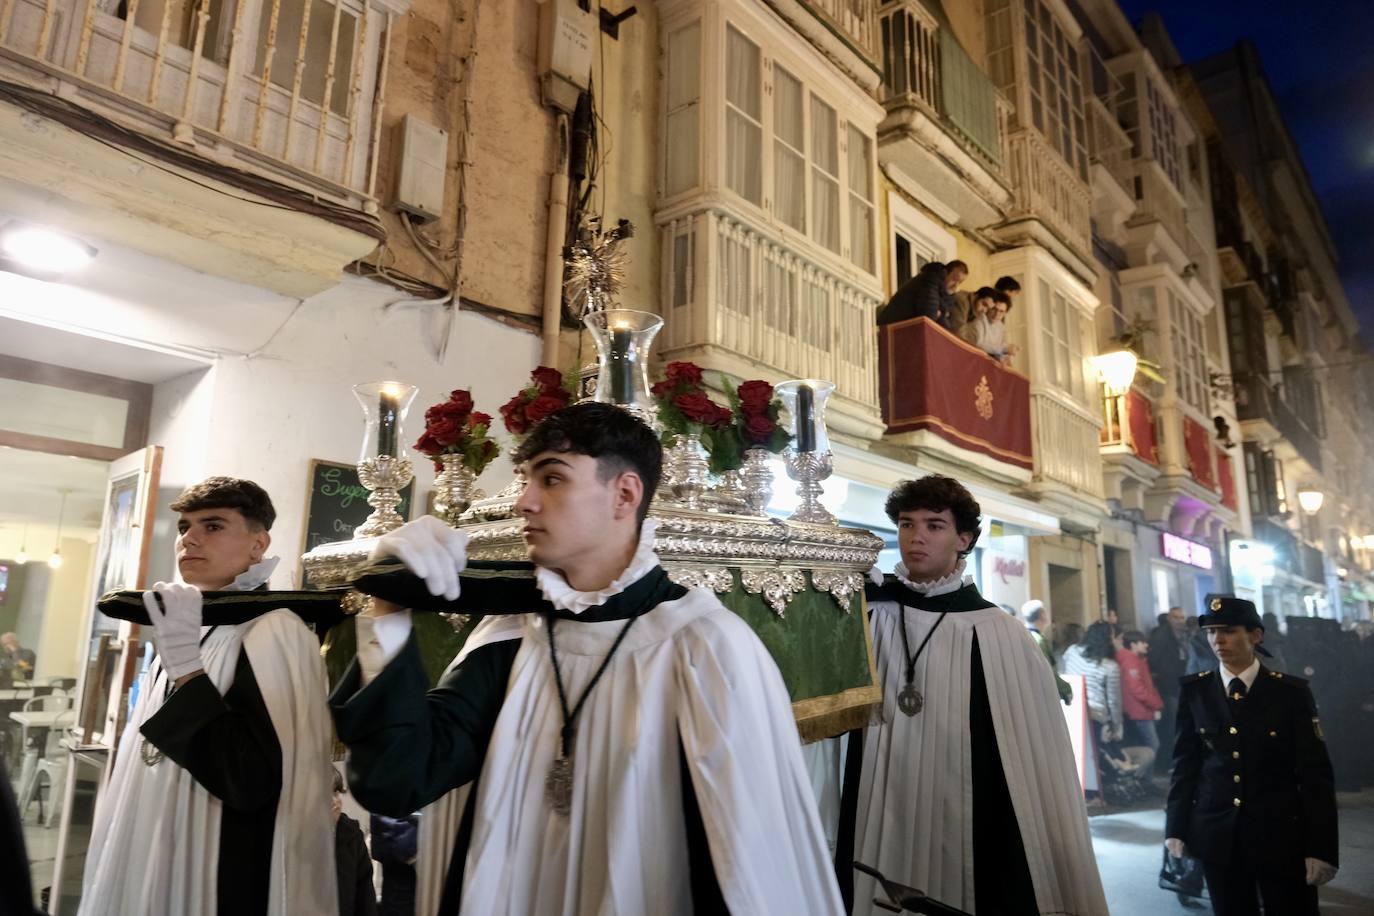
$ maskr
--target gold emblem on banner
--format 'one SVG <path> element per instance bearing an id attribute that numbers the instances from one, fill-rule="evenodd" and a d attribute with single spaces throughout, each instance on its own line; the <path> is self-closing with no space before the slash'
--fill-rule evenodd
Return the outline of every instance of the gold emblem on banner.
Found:
<path id="1" fill-rule="evenodd" d="M 994 411 L 993 407 L 994 395 L 988 383 L 987 377 L 983 375 L 974 390 L 975 398 L 975 406 L 978 413 L 985 421 L 992 418 Z"/>

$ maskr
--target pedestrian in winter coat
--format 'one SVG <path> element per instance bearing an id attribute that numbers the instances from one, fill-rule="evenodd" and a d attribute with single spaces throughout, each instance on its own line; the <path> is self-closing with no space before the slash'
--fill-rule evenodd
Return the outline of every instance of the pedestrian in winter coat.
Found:
<path id="1" fill-rule="evenodd" d="M 958 330 L 953 326 L 956 304 L 953 295 L 968 274 L 967 264 L 956 260 L 944 264 L 933 262 L 926 264 L 916 275 L 902 285 L 878 314 L 878 325 L 885 325 L 920 317 L 930 318 L 952 332 Z"/>
<path id="2" fill-rule="evenodd" d="M 1086 698 L 1097 747 L 1120 740 L 1124 731 L 1120 670 L 1115 658 L 1115 646 L 1108 622 L 1098 621 L 1088 627 L 1081 641 L 1065 651 L 1063 660 L 1064 674 L 1069 675 L 1080 675 L 1084 677 Z"/>
<path id="3" fill-rule="evenodd" d="M 1125 742 L 1128 746 L 1147 747 L 1153 752 L 1159 748 L 1159 739 L 1154 726 L 1164 707 L 1164 702 L 1153 682 L 1146 658 L 1148 646 L 1144 633 L 1132 629 L 1122 636 L 1123 645 L 1115 654 L 1121 673 L 1123 715 L 1125 724 Z"/>

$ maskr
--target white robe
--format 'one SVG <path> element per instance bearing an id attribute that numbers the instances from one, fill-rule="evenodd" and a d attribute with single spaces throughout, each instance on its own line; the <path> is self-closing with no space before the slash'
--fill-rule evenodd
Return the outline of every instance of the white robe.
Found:
<path id="1" fill-rule="evenodd" d="M 165 758 L 150 768 L 142 759 L 143 738 L 138 728 L 163 705 L 168 678 L 157 660 L 149 669 L 137 706 L 122 736 L 112 775 L 98 802 L 86 863 L 79 916 L 212 916 L 216 914 L 221 802 L 196 782 L 188 771 Z M 246 652 L 281 746 L 282 787 L 273 824 L 268 916 L 338 916 L 333 824 L 330 815 L 332 734 L 326 700 L 327 681 L 316 638 L 292 612 L 280 608 L 242 625 L 217 627 L 201 647 L 205 672 L 222 695 L 231 686 L 241 646 Z"/>
<path id="2" fill-rule="evenodd" d="M 733 914 L 839 914 L 842 906 L 805 768 L 788 696 L 780 673 L 755 633 L 710 592 L 694 589 L 681 599 L 664 603 L 636 621 L 578 717 L 575 737 L 573 807 L 567 818 L 551 813 L 544 795 L 545 779 L 556 755 L 562 719 L 542 616 L 521 617 L 522 644 L 513 663 L 506 700 L 490 741 L 475 804 L 473 833 L 465 864 L 462 912 L 466 916 L 576 916 L 580 914 L 692 914 L 685 824 L 682 817 L 679 742 L 685 756 L 721 891 Z M 570 701 L 575 703 L 625 622 L 556 623 L 559 664 Z M 483 628 L 510 630 L 510 618 L 489 618 L 473 632 L 474 641 L 492 641 Z"/>
<path id="3" fill-rule="evenodd" d="M 975 913 L 972 829 L 972 773 L 969 720 L 972 644 L 976 633 L 1002 768 L 1020 829 L 1040 914 L 1103 915 L 1107 910 L 1067 731 L 1049 666 L 1020 621 L 997 608 L 949 613 L 917 660 L 914 682 L 925 698 L 925 710 L 912 718 L 897 711 L 897 696 L 906 676 L 899 604 L 881 600 L 870 605 L 873 646 L 883 693 L 881 720 L 866 731 L 854 858 L 942 902 Z M 941 615 L 907 608 L 908 643 L 914 653 Z M 878 913 L 872 898 L 882 895 L 871 878 L 855 874 L 855 914 Z"/>

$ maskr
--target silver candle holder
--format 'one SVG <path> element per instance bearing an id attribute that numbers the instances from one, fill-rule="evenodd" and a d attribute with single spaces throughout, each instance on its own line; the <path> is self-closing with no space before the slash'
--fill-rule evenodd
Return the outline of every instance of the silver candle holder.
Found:
<path id="1" fill-rule="evenodd" d="M 789 518 L 793 521 L 836 526 L 836 517 L 820 503 L 824 490 L 822 482 L 832 475 L 833 461 L 824 418 L 826 403 L 836 387 L 832 382 L 814 379 L 784 381 L 775 388 L 789 416 L 793 443 L 782 455 L 788 474 L 798 485 L 796 493 L 801 503 Z"/>
<path id="2" fill-rule="evenodd" d="M 402 500 L 400 493 L 414 478 L 413 467 L 408 457 L 401 434 L 402 424 L 418 390 L 415 386 L 395 381 L 384 381 L 357 385 L 352 389 L 364 413 L 364 437 L 357 469 L 360 483 L 369 490 L 368 503 L 374 510 L 354 532 L 354 538 L 374 537 L 392 531 L 404 524 L 405 520 L 397 510 Z"/>

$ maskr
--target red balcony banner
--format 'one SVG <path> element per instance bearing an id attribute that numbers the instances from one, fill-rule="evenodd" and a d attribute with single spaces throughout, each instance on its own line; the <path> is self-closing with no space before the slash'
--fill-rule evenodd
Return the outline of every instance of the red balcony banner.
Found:
<path id="1" fill-rule="evenodd" d="M 1028 470 L 1032 469 L 1029 378 L 1006 368 L 983 352 L 952 335 L 928 318 L 918 318 L 879 327 L 880 402 L 889 434 L 927 430 L 955 445 Z"/>
<path id="2" fill-rule="evenodd" d="M 1206 429 L 1196 421 L 1189 417 L 1184 417 L 1184 441 L 1190 473 L 1198 483 L 1212 490 L 1218 489 L 1212 462 L 1212 450 L 1211 437 Z"/>
<path id="3" fill-rule="evenodd" d="M 1152 402 L 1139 392 L 1133 389 L 1127 394 L 1127 412 L 1131 446 L 1138 457 L 1157 466 L 1159 461 L 1157 437 Z"/>
<path id="4" fill-rule="evenodd" d="M 1224 449 L 1217 447 L 1215 450 L 1216 466 L 1218 473 L 1219 486 L 1223 505 L 1238 512 L 1238 500 L 1230 457 Z"/>

